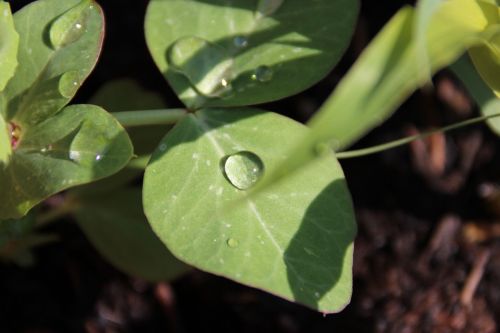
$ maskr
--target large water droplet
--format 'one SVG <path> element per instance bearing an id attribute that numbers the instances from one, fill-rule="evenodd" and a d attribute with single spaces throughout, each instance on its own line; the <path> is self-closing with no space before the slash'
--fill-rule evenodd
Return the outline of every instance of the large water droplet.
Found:
<path id="1" fill-rule="evenodd" d="M 238 36 L 233 39 L 233 43 L 235 47 L 241 49 L 247 47 L 249 42 L 248 41 L 247 37 L 243 36 Z"/>
<path id="2" fill-rule="evenodd" d="M 236 248 L 239 244 L 239 243 L 236 239 L 232 238 L 229 238 L 227 241 L 227 245 L 231 248 Z"/>
<path id="3" fill-rule="evenodd" d="M 60 77 L 58 87 L 60 94 L 64 97 L 69 98 L 73 97 L 79 88 L 80 86 L 80 76 L 78 71 L 70 71 L 66 73 L 65 73 Z"/>
<path id="4" fill-rule="evenodd" d="M 257 10 L 257 15 L 262 16 L 268 16 L 273 14 L 281 7 L 284 2 L 284 0 L 260 0 L 258 1 Z"/>
<path id="5" fill-rule="evenodd" d="M 170 47 L 167 57 L 168 62 L 172 69 L 186 76 L 193 88 L 203 95 L 209 97 L 221 97 L 231 91 L 231 81 L 233 77 L 232 71 L 234 62 L 233 58 L 229 56 L 225 49 L 198 37 L 191 36 L 179 39 Z"/>
<path id="6" fill-rule="evenodd" d="M 252 80 L 255 80 L 261 82 L 267 82 L 273 79 L 274 72 L 270 67 L 266 66 L 259 66 L 251 76 Z"/>
<path id="7" fill-rule="evenodd" d="M 78 40 L 85 32 L 85 27 L 89 14 L 92 9 L 91 0 L 82 0 L 81 2 L 61 15 L 52 23 L 49 34 L 50 41 L 55 48 L 59 48 L 74 42 Z"/>
<path id="8" fill-rule="evenodd" d="M 249 189 L 257 183 L 264 173 L 264 165 L 261 159 L 254 153 L 247 151 L 242 151 L 223 158 L 222 164 L 224 173 L 229 182 L 235 187 L 241 190 L 245 190 Z"/>

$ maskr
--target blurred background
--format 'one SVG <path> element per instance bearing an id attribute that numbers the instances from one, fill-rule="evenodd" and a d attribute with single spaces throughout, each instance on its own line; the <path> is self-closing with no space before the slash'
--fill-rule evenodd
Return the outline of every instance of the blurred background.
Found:
<path id="1" fill-rule="evenodd" d="M 324 316 L 301 306 L 209 274 L 194 270 L 173 282 L 151 283 L 123 275 L 103 260 L 70 218 L 50 226 L 51 230 L 60 235 L 60 241 L 37 249 L 33 267 L 21 268 L 12 264 L 0 263 L 0 332 L 285 332 L 497 332 L 500 327 L 500 140 L 483 124 L 445 134 L 438 134 L 403 147 L 370 156 L 342 161 L 355 206 L 359 229 L 355 250 L 354 273 L 354 294 L 351 304 L 340 314 Z M 107 36 L 99 63 L 73 102 L 86 103 L 105 82 L 121 78 L 133 78 L 146 89 L 160 93 L 169 107 L 181 107 L 180 103 L 154 64 L 147 50 L 143 35 L 143 20 L 148 0 L 100 0 L 107 19 Z M 435 75 L 433 84 L 415 93 L 392 118 L 356 144 L 354 148 L 367 147 L 442 126 L 478 115 L 477 109 L 459 82 L 447 69 Z M 340 65 L 325 79 L 300 95 L 261 106 L 304 122 L 317 110 L 369 41 L 399 8 L 413 1 L 364 0 L 355 36 Z M 31 1 L 10 1 L 14 11 Z"/>

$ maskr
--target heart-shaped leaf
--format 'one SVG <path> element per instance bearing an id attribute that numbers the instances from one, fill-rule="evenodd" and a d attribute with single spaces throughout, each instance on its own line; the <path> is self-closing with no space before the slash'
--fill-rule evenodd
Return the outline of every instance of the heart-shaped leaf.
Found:
<path id="1" fill-rule="evenodd" d="M 349 194 L 341 168 L 332 155 L 326 156 L 269 190 L 249 199 L 247 194 L 267 170 L 283 162 L 288 156 L 284 153 L 309 132 L 305 126 L 276 114 L 249 109 L 237 110 L 208 109 L 190 115 L 176 125 L 160 144 L 146 170 L 143 195 L 145 212 L 154 230 L 175 256 L 196 267 L 301 303 L 324 312 L 337 312 L 348 303 L 351 293 L 352 246 L 356 228 Z"/>
<path id="2" fill-rule="evenodd" d="M 6 165 L 0 165 L 0 182 L 2 189 L 0 196 L 0 219 L 20 217 L 37 203 L 49 196 L 64 189 L 108 176 L 118 171 L 127 164 L 132 154 L 132 146 L 126 133 L 117 121 L 106 112 L 97 106 L 87 105 L 72 105 L 45 121 L 29 128 L 24 132 L 21 140 Z"/>
<path id="3" fill-rule="evenodd" d="M 61 111 L 93 68 L 101 49 L 104 27 L 103 15 L 99 6 L 91 0 L 39 0 L 25 7 L 14 15 L 14 22 L 20 37 L 19 64 L 15 74 L 0 97 L 2 104 L 0 119 L 0 182 L 2 189 L 0 196 L 0 219 L 20 217 L 36 204 L 53 194 L 72 186 L 88 182 L 111 175 L 126 165 L 132 155 L 132 147 L 129 138 L 117 121 L 102 109 L 94 106 L 82 105 L 68 107 Z"/>
<path id="4" fill-rule="evenodd" d="M 0 93 L 5 87 L 5 86 L 14 74 L 17 64 L 17 53 L 19 41 L 19 37 L 14 27 L 12 16 L 9 4 L 3 1 L 0 1 L 0 31 L 1 35 L 0 42 Z"/>
<path id="5" fill-rule="evenodd" d="M 21 129 L 38 123 L 61 110 L 75 94 L 79 87 L 94 67 L 101 49 L 104 32 L 104 23 L 102 11 L 98 5 L 91 0 L 40 0 L 32 3 L 15 13 L 14 18 L 15 27 L 20 36 L 20 46 L 18 54 L 19 65 L 14 76 L 10 81 L 2 95 L 7 106 L 0 111 L 6 121 L 16 123 Z M 58 44 L 52 44 L 57 38 Z"/>
<path id="6" fill-rule="evenodd" d="M 357 0 L 319 0 L 305 2 L 301 0 L 197 0 L 193 1 L 175 0 L 154 0 L 149 3 L 145 25 L 147 43 L 157 65 L 181 99 L 188 107 L 195 108 L 202 106 L 241 106 L 277 100 L 297 93 L 309 87 L 324 77 L 338 61 L 349 43 L 354 27 L 359 6 Z"/>

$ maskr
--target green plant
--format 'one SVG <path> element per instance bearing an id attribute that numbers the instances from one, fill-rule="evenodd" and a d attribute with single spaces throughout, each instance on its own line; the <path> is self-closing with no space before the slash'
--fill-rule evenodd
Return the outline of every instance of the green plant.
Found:
<path id="1" fill-rule="evenodd" d="M 351 0 L 315 0 L 304 6 L 303 0 L 151 0 L 145 22 L 146 40 L 155 62 L 187 109 L 166 109 L 161 100 L 127 81 L 111 83 L 93 98 L 95 103 L 106 107 L 112 114 L 90 104 L 65 107 L 95 64 L 103 37 L 103 18 L 98 5 L 90 0 L 37 0 L 14 15 L 13 22 L 7 4 L 0 1 L 2 37 L 0 41 L 0 192 L 1 246 L 7 244 L 10 251 L 0 255 L 24 263 L 30 246 L 54 240 L 32 230 L 66 213 L 73 213 L 83 230 L 103 255 L 123 271 L 153 280 L 172 278 L 187 269 L 173 255 L 190 265 L 259 288 L 327 313 L 339 311 L 349 302 L 352 286 L 352 252 L 356 227 L 350 195 L 338 159 L 364 155 L 409 142 L 423 135 L 357 151 L 341 151 L 388 117 L 410 93 L 430 80 L 431 74 L 453 63 L 468 50 L 475 67 L 464 58 L 453 66 L 483 110 L 484 116 L 440 130 L 450 129 L 486 120 L 498 131 L 498 100 L 500 12 L 497 2 L 484 0 L 421 0 L 415 8 L 403 7 L 375 38 L 306 127 L 286 117 L 250 106 L 294 95 L 316 83 L 334 67 L 349 43 L 355 24 L 359 3 Z M 67 191 L 63 204 L 47 211 L 34 206 L 57 192 L 114 175 L 109 178 Z M 140 191 L 127 185 L 144 171 L 143 202 L 145 214 L 159 240 L 150 230 L 141 211 Z M 132 160 L 132 143 L 137 155 Z M 119 123 L 128 128 L 128 136 Z"/>

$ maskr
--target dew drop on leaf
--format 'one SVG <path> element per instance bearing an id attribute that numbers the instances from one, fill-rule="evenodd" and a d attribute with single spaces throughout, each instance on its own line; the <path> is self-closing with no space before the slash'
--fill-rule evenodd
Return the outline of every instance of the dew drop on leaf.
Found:
<path id="1" fill-rule="evenodd" d="M 55 48 L 59 48 L 65 46 L 74 42 L 81 38 L 81 37 L 85 32 L 85 27 L 88 16 L 93 7 L 91 4 L 91 0 L 82 0 L 81 2 L 58 17 L 51 25 L 49 33 L 49 37 L 52 44 Z"/>
<path id="2" fill-rule="evenodd" d="M 257 11 L 258 15 L 267 16 L 274 14 L 282 5 L 284 2 L 284 0 L 258 0 Z"/>
<path id="3" fill-rule="evenodd" d="M 69 153 L 69 159 L 75 162 L 79 162 L 81 159 L 81 153 L 79 151 L 71 150 Z"/>
<path id="4" fill-rule="evenodd" d="M 266 66 L 259 66 L 251 76 L 252 80 L 262 82 L 267 82 L 271 80 L 272 80 L 274 73 L 272 69 L 270 67 Z"/>
<path id="5" fill-rule="evenodd" d="M 244 48 L 248 46 L 248 39 L 244 36 L 238 36 L 233 39 L 233 43 L 236 48 L 240 49 Z"/>
<path id="6" fill-rule="evenodd" d="M 185 76 L 189 81 L 192 87 L 201 94 L 207 97 L 221 97 L 227 94 L 231 91 L 231 80 L 234 78 L 232 73 L 234 60 L 224 48 L 198 37 L 191 36 L 178 39 L 168 50 L 167 59 L 169 66 L 174 70 Z"/>
<path id="7" fill-rule="evenodd" d="M 79 88 L 80 86 L 80 76 L 78 71 L 71 71 L 64 73 L 60 78 L 58 86 L 58 87 L 60 94 L 64 97 L 69 98 L 73 97 Z"/>
<path id="8" fill-rule="evenodd" d="M 231 248 L 236 248 L 239 244 L 239 243 L 236 239 L 232 238 L 229 238 L 227 241 L 227 245 Z"/>
<path id="9" fill-rule="evenodd" d="M 260 157 L 253 153 L 248 151 L 242 151 L 226 157 L 222 160 L 224 174 L 227 180 L 236 188 L 242 190 L 248 190 L 256 184 L 262 176 L 264 172 L 264 165 Z"/>

